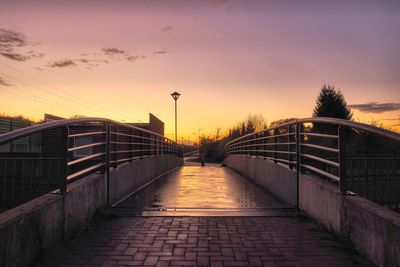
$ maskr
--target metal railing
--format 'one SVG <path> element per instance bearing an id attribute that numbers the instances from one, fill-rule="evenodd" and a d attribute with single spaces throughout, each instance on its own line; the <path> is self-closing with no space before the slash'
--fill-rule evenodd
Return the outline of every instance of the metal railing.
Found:
<path id="1" fill-rule="evenodd" d="M 383 129 L 360 123 L 332 118 L 307 118 L 293 121 L 253 133 L 242 136 L 226 144 L 225 149 L 225 158 L 234 155 L 244 155 L 258 157 L 288 166 L 289 168 L 297 171 L 299 177 L 299 173 L 312 173 L 338 184 L 342 193 L 355 193 L 393 209 L 400 209 L 400 134 Z M 378 155 L 376 150 L 383 150 L 382 155 Z"/>
<path id="2" fill-rule="evenodd" d="M 149 157 L 165 154 L 169 154 L 182 157 L 179 145 L 162 135 L 137 127 L 102 118 L 81 118 L 61 120 L 35 125 L 0 135 L 0 212 L 21 204 L 36 197 L 55 190 L 62 194 L 66 192 L 68 184 L 91 173 L 100 172 L 106 172 L 109 187 L 109 168 L 117 168 L 119 164 Z M 7 150 L 11 142 L 34 135 L 40 135 L 41 142 L 40 149 L 34 153 L 17 153 Z"/>

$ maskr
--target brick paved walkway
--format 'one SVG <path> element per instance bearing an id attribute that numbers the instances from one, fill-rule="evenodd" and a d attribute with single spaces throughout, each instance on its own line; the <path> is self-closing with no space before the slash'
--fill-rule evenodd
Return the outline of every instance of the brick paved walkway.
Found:
<path id="1" fill-rule="evenodd" d="M 316 226 L 312 222 L 292 217 L 133 217 L 131 218 L 118 218 L 104 221 L 97 227 L 88 233 L 84 234 L 56 249 L 47 255 L 39 262 L 37 266 L 127 266 L 131 265 L 148 266 L 304 266 L 372 266 L 373 265 L 338 242 L 333 240 L 328 234 L 318 231 Z"/>

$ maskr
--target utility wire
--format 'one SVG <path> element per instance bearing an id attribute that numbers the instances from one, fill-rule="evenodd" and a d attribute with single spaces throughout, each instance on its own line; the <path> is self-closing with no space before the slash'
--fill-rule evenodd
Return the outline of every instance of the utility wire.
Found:
<path id="1" fill-rule="evenodd" d="M 96 108 L 97 109 L 101 110 L 101 112 L 106 112 L 120 118 L 125 118 L 126 120 L 126 117 L 109 110 L 97 104 L 94 104 L 83 98 L 75 96 L 70 93 L 66 91 L 51 85 L 47 83 L 29 75 L 19 70 L 1 62 L 0 63 L 0 64 L 14 71 L 22 74 L 26 76 L 31 79 L 35 80 L 45 85 L 46 87 L 51 88 L 60 92 L 70 97 L 65 97 L 45 89 L 41 87 L 35 85 L 31 85 L 49 94 L 62 98 L 80 105 L 83 104 L 87 106 L 89 105 Z M 79 103 L 75 100 L 80 100 L 78 101 L 82 103 Z M 25 81 L 25 83 L 29 84 L 29 83 Z M 73 96 L 73 99 L 69 98 Z M 15 79 L 20 80 L 18 79 L 14 77 Z"/>
<path id="2" fill-rule="evenodd" d="M 52 105 L 54 106 L 55 105 L 59 107 L 61 106 L 65 108 L 68 108 L 71 113 L 72 110 L 72 113 L 76 113 L 76 106 L 71 106 L 73 107 L 67 106 L 64 102 L 63 104 L 55 102 L 46 98 L 37 96 L 31 93 L 29 93 L 20 90 L 20 92 L 26 95 L 30 95 L 32 97 L 36 99 L 41 99 L 42 103 L 44 101 L 46 101 Z M 2 75 L 8 78 L 14 79 L 26 85 L 37 88 L 36 86 L 32 85 L 25 81 L 19 79 L 15 77 L 2 73 L 0 73 Z M 95 113 L 99 114 L 101 113 L 97 112 Z M 41 89 L 39 88 L 38 88 L 39 90 Z M 91 112 L 93 112 L 92 109 Z M 14 89 L 15 91 L 15 88 Z"/>
<path id="3" fill-rule="evenodd" d="M 40 99 L 36 99 L 36 96 L 28 95 L 24 95 L 10 91 L 6 89 L 2 89 L 1 91 L 3 91 L 9 94 L 11 94 L 17 96 L 33 101 L 47 105 L 50 105 L 55 107 L 59 109 L 63 109 L 70 112 L 71 110 L 66 109 L 65 107 L 61 107 L 57 105 L 50 103 L 44 101 Z"/>
<path id="4" fill-rule="evenodd" d="M 61 95 L 54 93 L 42 87 L 38 86 L 26 81 L 20 79 L 14 76 L 8 75 L 10 74 L 4 74 L 4 73 L 2 74 L 9 78 L 14 79 L 24 84 L 38 89 L 51 95 L 55 96 L 73 103 L 78 105 L 82 105 L 81 103 L 77 102 L 70 98 L 65 97 Z M 87 109 L 98 114 L 104 114 L 97 111 L 93 111 L 93 109 L 87 107 Z M 114 114 L 113 116 L 115 116 Z"/>

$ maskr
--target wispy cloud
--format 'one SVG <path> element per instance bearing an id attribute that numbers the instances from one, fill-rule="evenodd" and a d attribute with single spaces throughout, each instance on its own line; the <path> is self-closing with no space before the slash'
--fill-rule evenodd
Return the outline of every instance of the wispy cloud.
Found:
<path id="1" fill-rule="evenodd" d="M 49 66 L 53 68 L 61 68 L 75 66 L 76 64 L 74 60 L 70 59 L 61 59 L 63 60 L 58 60 L 50 63 Z"/>
<path id="2" fill-rule="evenodd" d="M 153 53 L 153 55 L 158 54 L 166 54 L 169 52 L 166 50 L 154 50 Z"/>
<path id="3" fill-rule="evenodd" d="M 172 26 L 168 25 L 161 28 L 162 33 L 163 32 L 170 32 L 174 31 L 174 28 Z"/>
<path id="4" fill-rule="evenodd" d="M 13 48 L 14 47 L 20 47 L 26 45 L 26 36 L 21 33 L 15 31 L 9 30 L 2 28 L 0 28 L 0 47 L 5 47 L 9 49 Z"/>
<path id="5" fill-rule="evenodd" d="M 25 35 L 19 32 L 2 28 L 0 28 L 0 55 L 12 60 L 19 61 L 26 61 L 30 59 L 39 58 L 43 57 L 43 53 L 38 53 L 32 50 L 28 51 L 21 52 L 21 50 L 29 45 L 27 38 Z M 30 45 L 31 46 L 37 46 L 38 42 Z"/>
<path id="6" fill-rule="evenodd" d="M 132 55 L 127 51 L 119 48 L 113 47 L 110 47 L 101 49 L 101 53 L 80 53 L 78 58 L 66 58 L 48 62 L 47 67 L 54 68 L 61 68 L 77 66 L 81 66 L 85 67 L 90 70 L 103 64 L 109 64 L 116 61 L 120 61 L 133 62 L 140 59 L 143 59 L 147 56 L 143 55 Z"/>
<path id="7" fill-rule="evenodd" d="M 235 0 L 212 0 L 212 2 L 213 6 L 218 7 L 222 7 L 227 5 L 234 1 Z"/>
<path id="8" fill-rule="evenodd" d="M 123 50 L 113 47 L 109 48 L 106 48 L 102 49 L 105 53 L 105 54 L 113 56 L 114 55 L 127 55 L 127 52 Z"/>
<path id="9" fill-rule="evenodd" d="M 367 102 L 369 103 L 359 104 L 353 104 L 348 106 L 352 108 L 356 109 L 362 112 L 371 113 L 382 113 L 392 111 L 400 110 L 400 103 L 385 103 L 371 102 Z"/>
<path id="10" fill-rule="evenodd" d="M 126 57 L 126 60 L 131 62 L 135 61 L 139 59 L 145 59 L 146 56 L 144 55 L 140 55 L 135 56 L 130 56 Z"/>
<path id="11" fill-rule="evenodd" d="M 1 76 L 0 78 L 0 86 L 11 86 L 11 84 L 3 78 Z"/>
<path id="12" fill-rule="evenodd" d="M 145 55 L 133 55 L 129 52 L 125 50 L 118 48 L 114 47 L 111 47 L 107 48 L 103 48 L 102 51 L 107 55 L 109 59 L 116 60 L 121 60 L 131 62 L 135 61 L 139 59 L 144 59 L 145 57 Z"/>
<path id="13" fill-rule="evenodd" d="M 5 57 L 12 60 L 19 61 L 25 61 L 29 59 L 29 57 L 28 56 L 16 53 L 1 52 L 0 54 Z"/>

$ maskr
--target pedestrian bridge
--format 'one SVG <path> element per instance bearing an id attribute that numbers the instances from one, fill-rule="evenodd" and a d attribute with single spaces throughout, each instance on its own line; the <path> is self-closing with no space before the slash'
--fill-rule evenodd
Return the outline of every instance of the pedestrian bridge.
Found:
<path id="1" fill-rule="evenodd" d="M 208 164 L 204 167 L 192 163 L 185 165 L 179 145 L 156 133 L 106 119 L 82 118 L 44 123 L 0 135 L 0 200 L 2 212 L 0 216 L 0 266 L 28 266 L 35 263 L 40 266 L 82 265 L 91 266 L 135 265 L 164 266 L 196 265 L 201 266 L 375 266 L 400 266 L 400 217 L 398 211 L 400 204 L 400 134 L 359 123 L 327 118 L 302 119 L 237 138 L 226 144 L 224 166 Z M 343 239 L 351 242 L 360 254 L 350 251 L 348 245 L 321 228 L 321 225 Z M 23 139 L 30 144 L 29 151 L 18 152 L 18 142 Z"/>

